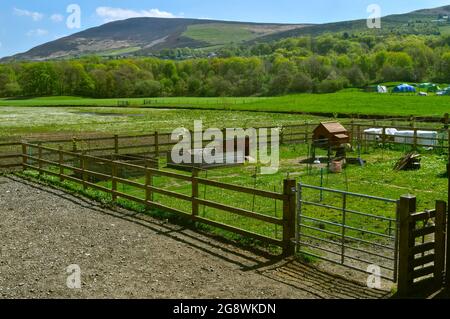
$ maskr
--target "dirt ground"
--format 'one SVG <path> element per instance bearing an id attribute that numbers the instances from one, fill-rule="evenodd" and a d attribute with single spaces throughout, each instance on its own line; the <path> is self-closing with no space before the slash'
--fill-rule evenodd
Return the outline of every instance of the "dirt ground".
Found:
<path id="1" fill-rule="evenodd" d="M 0 177 L 0 242 L 1 248 L 0 271 L 0 298 L 278 298 L 301 299 L 326 298 L 382 298 L 388 296 L 388 292 L 373 290 L 293 260 L 273 261 L 259 254 L 253 253 L 182 227 L 165 223 L 147 216 L 119 209 L 110 210 L 97 203 L 11 176 Z M 81 272 L 82 289 L 68 289 L 67 284 L 67 267 L 73 264 L 79 265 Z"/>

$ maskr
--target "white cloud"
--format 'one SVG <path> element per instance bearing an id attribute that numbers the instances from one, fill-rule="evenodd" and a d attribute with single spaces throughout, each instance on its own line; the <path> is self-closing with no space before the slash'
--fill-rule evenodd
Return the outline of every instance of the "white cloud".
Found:
<path id="1" fill-rule="evenodd" d="M 48 35 L 49 32 L 47 30 L 38 28 L 40 29 L 35 29 L 28 31 L 26 35 L 30 37 L 40 37 Z"/>
<path id="2" fill-rule="evenodd" d="M 136 10 L 118 8 L 108 7 L 98 7 L 96 10 L 97 15 L 102 18 L 103 18 L 105 22 L 109 22 L 113 21 L 139 17 L 147 17 L 170 18 L 176 18 L 177 16 L 169 12 L 163 11 L 158 10 L 160 9 L 140 10 L 136 11 Z"/>
<path id="3" fill-rule="evenodd" d="M 60 14 L 53 14 L 53 16 L 52 14 L 50 18 L 53 22 L 57 23 L 62 22 L 64 20 L 64 16 Z"/>
<path id="4" fill-rule="evenodd" d="M 3 45 L 2 42 L 0 42 L 0 49 Z"/>
<path id="5" fill-rule="evenodd" d="M 30 17 L 34 20 L 32 21 L 39 21 L 43 19 L 44 15 L 44 14 L 38 12 L 34 12 L 26 10 L 15 8 L 14 9 L 14 14 L 18 16 L 23 16 Z"/>

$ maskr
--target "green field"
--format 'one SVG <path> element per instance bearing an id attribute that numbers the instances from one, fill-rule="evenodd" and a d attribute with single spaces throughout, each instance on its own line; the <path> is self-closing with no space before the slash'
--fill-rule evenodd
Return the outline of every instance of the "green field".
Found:
<path id="1" fill-rule="evenodd" d="M 440 32 L 444 35 L 450 35 L 450 25 L 446 25 L 448 26 L 444 26 L 440 27 Z"/>
<path id="2" fill-rule="evenodd" d="M 256 38 L 257 34 L 252 33 L 251 31 L 239 25 L 234 25 L 224 24 L 214 23 L 216 24 L 200 25 L 190 25 L 187 29 L 182 35 L 191 38 L 195 40 L 206 42 L 212 45 L 219 45 L 231 43 L 238 43 L 250 40 Z"/>
<path id="3" fill-rule="evenodd" d="M 158 98 L 146 99 L 152 102 L 146 108 L 159 107 L 184 108 L 215 109 L 226 110 L 280 112 L 291 113 L 302 113 L 347 114 L 399 116 L 432 116 L 441 117 L 450 110 L 450 96 L 434 96 L 422 97 L 414 95 L 401 94 L 397 95 L 389 94 L 364 93 L 357 91 L 343 91 L 338 93 L 328 94 L 302 94 L 277 97 L 247 98 Z M 131 107 L 144 107 L 144 99 L 91 99 L 67 97 L 52 97 L 48 98 L 22 99 L 19 100 L 0 99 L 0 106 L 117 106 L 119 101 L 129 101 Z"/>
<path id="4" fill-rule="evenodd" d="M 105 56 L 114 56 L 123 55 L 135 52 L 140 50 L 142 48 L 138 47 L 128 47 L 130 48 L 115 49 L 98 53 L 98 55 Z"/>
<path id="5" fill-rule="evenodd" d="M 0 138 L 7 140 L 13 138 L 18 139 L 27 137 L 31 138 L 51 134 L 65 135 L 94 134 L 116 134 L 123 135 L 152 133 L 156 131 L 163 132 L 171 132 L 174 128 L 181 127 L 193 128 L 194 120 L 202 120 L 206 127 L 236 127 L 273 126 L 303 123 L 307 120 L 316 123 L 322 118 L 303 115 L 279 114 L 225 111 L 197 110 L 182 111 L 174 109 L 93 107 L 0 107 Z"/>

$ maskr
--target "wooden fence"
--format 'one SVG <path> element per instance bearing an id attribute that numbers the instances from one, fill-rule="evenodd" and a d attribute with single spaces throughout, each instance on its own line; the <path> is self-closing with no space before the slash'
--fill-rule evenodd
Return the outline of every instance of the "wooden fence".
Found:
<path id="1" fill-rule="evenodd" d="M 432 289 L 436 290 L 444 286 L 444 280 L 446 257 L 446 226 L 447 207 L 445 201 L 438 201 L 434 210 L 422 212 L 416 212 L 416 198 L 412 196 L 403 196 L 400 201 L 399 210 L 400 225 L 399 248 L 399 269 L 398 292 L 401 297 L 407 297 L 423 290 Z M 447 259 L 447 267 L 449 262 Z"/>
<path id="2" fill-rule="evenodd" d="M 283 255 L 288 256 L 296 253 L 294 244 L 296 217 L 296 187 L 295 180 L 285 179 L 283 193 L 260 190 L 221 182 L 199 177 L 199 171 L 195 168 L 189 176 L 162 170 L 154 166 L 151 158 L 146 159 L 145 165 L 137 165 L 113 159 L 91 155 L 79 150 L 67 150 L 61 145 L 58 149 L 41 144 L 20 143 L 20 165 L 23 170 L 30 170 L 56 177 L 61 183 L 66 180 L 79 185 L 86 190 L 93 189 L 108 195 L 114 202 L 123 199 L 146 206 L 151 210 L 158 210 L 184 217 L 192 221 L 204 224 L 283 248 Z M 398 288 L 400 296 L 408 296 L 426 287 L 442 287 L 446 278 L 448 286 L 450 271 L 450 237 L 445 235 L 450 226 L 446 224 L 447 207 L 445 202 L 438 201 L 434 210 L 416 213 L 416 197 L 403 196 L 399 203 L 399 239 Z M 282 218 L 272 216 L 264 213 L 252 211 L 200 197 L 202 185 L 226 191 L 241 193 L 282 202 L 283 212 Z M 200 206 L 208 207 L 226 214 L 239 216 L 282 228 L 282 237 L 270 236 L 205 217 L 200 214 Z M 190 194 L 184 194 L 158 187 L 153 182 L 154 176 L 162 176 L 188 183 Z M 158 194 L 187 203 L 188 211 L 184 211 L 170 204 L 158 202 L 153 194 Z M 146 181 L 141 183 L 123 177 L 118 173 L 122 169 L 140 170 Z M 140 197 L 119 190 L 118 184 L 123 184 L 142 191 L 144 195 Z M 109 166 L 109 172 L 90 170 L 89 162 L 100 162 Z M 120 151 L 119 138 L 114 136 L 114 152 Z M 111 181 L 110 187 L 94 181 L 96 179 Z M 154 143 L 154 151 L 158 154 L 161 143 Z M 159 134 L 153 134 L 153 139 L 159 141 Z M 10 143 L 10 146 L 16 147 L 18 143 Z M 446 245 L 448 250 L 446 263 Z"/>
<path id="3" fill-rule="evenodd" d="M 120 198 L 144 205 L 150 209 L 164 211 L 188 218 L 193 221 L 205 224 L 258 240 L 265 243 L 281 247 L 284 255 L 292 255 L 295 249 L 292 240 L 295 236 L 295 221 L 296 203 L 295 180 L 284 180 L 284 192 L 280 193 L 249 188 L 206 179 L 198 177 L 198 170 L 194 169 L 191 176 L 179 174 L 145 166 L 140 166 L 118 161 L 67 151 L 62 148 L 56 149 L 36 144 L 22 143 L 21 165 L 24 170 L 34 170 L 41 174 L 56 176 L 61 182 L 66 180 L 81 185 L 86 189 L 90 188 L 110 195 L 114 201 Z M 200 198 L 200 184 L 225 190 L 237 192 L 274 200 L 283 201 L 283 217 L 279 218 L 235 207 L 221 203 Z M 283 227 L 283 234 L 282 239 L 266 236 L 199 216 L 199 205 L 216 209 L 225 212 Z M 191 185 L 192 193 L 187 195 L 156 187 L 152 184 L 153 176 L 163 176 L 187 182 Z M 153 193 L 159 194 L 190 203 L 190 213 L 186 212 L 176 208 L 161 204 L 153 200 Z M 144 184 L 129 180 L 118 176 L 117 172 L 120 167 L 130 169 L 141 170 L 146 176 Z M 101 173 L 87 169 L 89 160 L 110 164 L 111 168 L 110 174 Z M 145 198 L 138 197 L 119 191 L 117 187 L 118 182 L 126 185 L 145 191 Z M 112 181 L 111 188 L 103 186 L 91 181 L 91 178 L 99 178 Z M 36 155 L 29 155 L 29 148 L 37 149 Z M 70 165 L 66 162 L 79 163 Z M 76 174 L 67 174 L 67 171 L 72 172 Z M 43 154 L 47 154 L 46 159 Z"/>
<path id="4" fill-rule="evenodd" d="M 171 140 L 171 133 L 165 133 L 156 132 L 149 134 L 122 136 L 118 135 L 95 137 L 63 139 L 38 141 L 34 140 L 29 142 L 33 144 L 40 144 L 44 146 L 49 146 L 62 145 L 65 150 L 69 150 L 73 152 L 85 152 L 88 154 L 102 157 L 113 154 L 131 154 L 140 156 L 145 158 L 149 157 L 158 158 L 166 154 L 177 143 Z M 377 125 L 377 123 L 359 123 L 351 122 L 345 124 L 352 138 L 352 144 L 358 144 L 363 147 L 373 144 L 391 145 L 410 145 L 412 149 L 416 149 L 422 145 L 421 140 L 424 139 L 430 141 L 436 142 L 434 148 L 448 153 L 450 162 L 450 130 L 446 129 L 432 129 L 424 127 L 394 126 Z M 300 124 L 283 126 L 280 135 L 280 140 L 281 144 L 307 144 L 313 142 L 313 130 L 319 124 L 305 123 Z M 0 169 L 17 168 L 21 166 L 21 141 L 9 142 L 4 143 L 0 143 Z M 397 140 L 388 135 L 386 131 L 391 127 L 413 131 L 413 136 L 404 136 L 405 141 L 397 141 L 402 136 L 397 136 Z M 441 136 L 437 138 L 420 138 L 418 132 L 420 131 L 438 131 Z M 373 136 L 364 133 L 365 130 L 371 128 L 378 128 L 382 130 L 381 134 Z"/>

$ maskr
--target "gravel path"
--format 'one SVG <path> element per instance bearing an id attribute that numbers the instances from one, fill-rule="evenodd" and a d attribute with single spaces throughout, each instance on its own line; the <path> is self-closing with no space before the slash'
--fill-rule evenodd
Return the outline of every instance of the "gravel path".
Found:
<path id="1" fill-rule="evenodd" d="M 172 225 L 130 211 L 106 209 L 97 203 L 11 176 L 0 178 L 0 298 L 381 298 L 387 293 L 368 289 L 294 261 L 287 260 L 274 263 L 263 257 L 179 226 Z M 82 289 L 68 289 L 66 283 L 67 277 L 66 268 L 74 263 L 81 267 Z"/>

